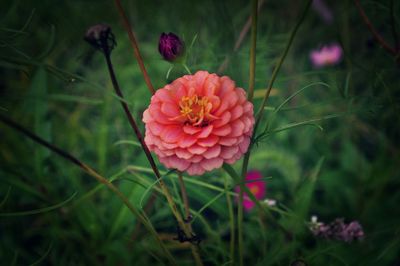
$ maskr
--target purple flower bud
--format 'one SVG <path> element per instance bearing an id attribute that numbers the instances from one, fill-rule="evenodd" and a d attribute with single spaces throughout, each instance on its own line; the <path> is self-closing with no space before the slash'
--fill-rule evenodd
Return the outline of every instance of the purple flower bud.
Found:
<path id="1" fill-rule="evenodd" d="M 171 32 L 167 34 L 166 33 L 162 33 L 159 40 L 159 51 L 165 60 L 172 62 L 183 55 L 185 49 L 184 44 L 178 36 Z"/>

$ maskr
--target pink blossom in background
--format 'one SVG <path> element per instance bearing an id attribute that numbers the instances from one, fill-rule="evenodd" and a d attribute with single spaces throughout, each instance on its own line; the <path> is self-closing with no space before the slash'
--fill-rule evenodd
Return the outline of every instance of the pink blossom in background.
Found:
<path id="1" fill-rule="evenodd" d="M 231 164 L 238 160 L 248 149 L 254 125 L 253 104 L 247 101 L 245 91 L 241 88 L 236 87 L 235 82 L 226 76 L 220 77 L 215 74 L 211 74 L 206 71 L 199 71 L 193 75 L 185 75 L 160 89 L 152 96 L 150 106 L 143 112 L 143 120 L 146 129 L 145 136 L 145 141 L 151 151 L 155 152 L 162 164 L 169 168 L 174 168 L 180 171 L 185 171 L 190 175 L 200 175 L 207 171 L 222 167 L 223 162 Z"/>
<path id="2" fill-rule="evenodd" d="M 265 181 L 261 180 L 259 181 L 255 181 L 249 182 L 245 184 L 258 200 L 260 200 L 264 198 L 266 193 L 266 186 Z M 253 180 L 262 179 L 262 173 L 258 171 L 254 170 L 248 172 L 245 179 L 246 181 Z M 243 205 L 246 211 L 250 211 L 255 205 L 255 203 L 249 198 L 248 197 L 246 193 L 244 191 L 244 196 Z M 235 189 L 238 194 L 240 191 L 240 186 L 237 186 Z"/>
<path id="3" fill-rule="evenodd" d="M 340 45 L 336 43 L 332 43 L 334 44 L 326 45 L 322 46 L 320 49 L 311 51 L 310 55 L 310 59 L 313 65 L 318 68 L 325 66 L 334 65 L 340 62 L 343 54 L 342 49 Z"/>

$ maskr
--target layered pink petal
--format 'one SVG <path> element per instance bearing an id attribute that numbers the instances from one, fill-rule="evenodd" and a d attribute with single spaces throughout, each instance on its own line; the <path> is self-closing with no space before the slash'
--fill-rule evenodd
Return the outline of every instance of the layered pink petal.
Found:
<path id="1" fill-rule="evenodd" d="M 247 151 L 254 125 L 253 106 L 246 98 L 244 90 L 236 87 L 234 82 L 227 76 L 222 77 L 203 71 L 199 71 L 193 75 L 186 75 L 158 90 L 152 98 L 148 109 L 143 112 L 143 121 L 146 125 L 145 141 L 151 151 L 155 152 L 162 164 L 169 168 L 174 168 L 180 171 L 185 171 L 190 175 L 199 175 L 217 168 L 221 167 L 223 163 L 234 163 Z"/>

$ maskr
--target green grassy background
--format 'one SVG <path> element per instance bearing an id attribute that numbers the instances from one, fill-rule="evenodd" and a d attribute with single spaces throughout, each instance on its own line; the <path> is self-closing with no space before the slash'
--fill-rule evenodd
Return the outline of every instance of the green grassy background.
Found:
<path id="1" fill-rule="evenodd" d="M 245 265 L 289 265 L 298 258 L 310 265 L 400 265 L 400 207 L 400 126 L 400 70 L 394 59 L 374 41 L 351 0 L 326 1 L 334 13 L 334 23 L 327 26 L 311 8 L 297 35 L 276 81 L 261 128 L 268 124 L 271 133 L 253 149 L 249 168 L 260 170 L 267 179 L 267 197 L 279 201 L 271 217 L 264 217 L 254 210 L 244 215 Z M 137 207 L 144 206 L 148 197 L 144 194 L 154 181 L 148 164 L 136 141 L 114 94 L 103 57 L 82 40 L 88 26 L 101 22 L 111 25 L 118 44 L 111 56 L 119 82 L 132 111 L 139 122 L 150 96 L 117 13 L 113 1 L 2 1 L 0 16 L 0 112 L 54 144 L 73 154 L 108 178 L 115 178 L 114 182 Z M 144 229 L 135 230 L 135 218 L 110 191 L 100 186 L 80 169 L 4 125 L 0 123 L 0 265 L 146 265 L 161 264 L 159 250 Z M 245 1 L 142 1 L 123 1 L 135 31 L 147 69 L 155 87 L 160 88 L 166 84 L 166 73 L 170 66 L 157 52 L 158 39 L 161 32 L 173 32 L 184 37 L 186 44 L 198 35 L 188 59 L 188 66 L 193 72 L 200 69 L 215 72 L 228 54 L 232 57 L 224 73 L 234 79 L 239 87 L 247 88 L 249 67 L 249 34 L 237 52 L 233 52 L 233 46 L 250 14 L 250 4 Z M 202 239 L 200 249 L 206 265 L 229 265 L 229 213 L 224 182 L 230 187 L 233 183 L 221 169 L 199 177 L 187 177 L 187 187 L 192 209 L 200 212 L 193 223 L 194 229 Z M 255 106 L 259 105 L 273 70 L 306 1 L 267 0 L 261 9 L 258 26 Z M 346 221 L 359 220 L 367 236 L 361 242 L 346 243 L 315 238 L 309 231 L 306 224 L 312 214 L 327 222 L 342 216 Z M 158 194 L 154 208 L 146 213 L 181 266 L 193 264 L 188 247 L 171 239 L 176 236 L 176 224 L 162 195 Z M 376 1 L 361 1 L 374 26 L 389 43 L 393 43 L 390 0 Z M 339 65 L 318 69 L 313 68 L 309 60 L 309 51 L 334 40 L 344 47 L 344 59 Z M 299 122 L 322 118 L 331 115 L 341 116 L 316 122 L 323 130 L 315 126 L 302 126 L 274 133 L 273 130 Z M 176 174 L 164 178 L 179 203 Z M 394 1 L 394 24 L 400 33 L 400 4 Z M 286 98 L 305 88 L 278 112 L 273 112 Z M 185 70 L 176 68 L 171 76 L 176 77 L 183 74 Z M 277 222 L 293 235 L 291 239 L 278 227 Z M 41 209 L 56 205 L 52 210 Z M 35 215 L 29 210 L 40 210 Z"/>

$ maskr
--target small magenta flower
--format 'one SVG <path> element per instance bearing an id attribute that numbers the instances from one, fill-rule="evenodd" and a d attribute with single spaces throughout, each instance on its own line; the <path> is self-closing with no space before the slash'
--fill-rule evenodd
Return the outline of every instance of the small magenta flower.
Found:
<path id="1" fill-rule="evenodd" d="M 167 34 L 163 32 L 160 36 L 159 43 L 159 51 L 165 60 L 172 62 L 181 57 L 184 53 L 185 47 L 183 42 L 178 36 L 171 32 Z"/>
<path id="2" fill-rule="evenodd" d="M 330 45 L 325 45 L 320 49 L 311 51 L 310 56 L 311 61 L 314 66 L 318 68 L 326 66 L 338 64 L 341 61 L 343 53 L 340 45 L 336 43 L 334 43 Z"/>
<path id="3" fill-rule="evenodd" d="M 264 198 L 266 193 L 266 185 L 264 181 L 260 180 L 258 180 L 262 178 L 262 173 L 256 170 L 253 170 L 248 172 L 246 176 L 245 181 L 250 181 L 245 184 L 254 195 L 258 201 Z M 248 197 L 246 193 L 244 193 L 244 196 L 243 205 L 246 211 L 250 211 L 255 205 L 255 203 Z M 237 193 L 240 191 L 240 187 L 238 185 L 235 189 Z"/>

